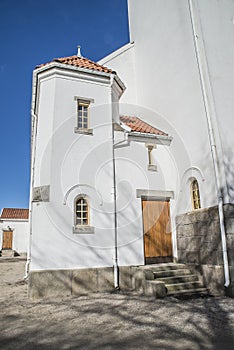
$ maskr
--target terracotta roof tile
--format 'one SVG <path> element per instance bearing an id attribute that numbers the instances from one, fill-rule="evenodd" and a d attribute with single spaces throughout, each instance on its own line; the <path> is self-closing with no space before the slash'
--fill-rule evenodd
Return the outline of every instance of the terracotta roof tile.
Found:
<path id="1" fill-rule="evenodd" d="M 139 118 L 138 117 L 122 116 L 120 118 L 121 122 L 122 122 L 132 129 L 132 131 L 137 132 L 153 134 L 158 135 L 167 136 L 169 135 L 160 130 L 150 125 Z"/>
<path id="2" fill-rule="evenodd" d="M 28 219 L 29 215 L 29 209 L 11 208 L 3 208 L 2 213 L 0 217 L 0 219 Z"/>
<path id="3" fill-rule="evenodd" d="M 39 68 L 45 66 L 50 63 L 52 62 L 56 62 L 69 65 L 76 66 L 81 68 L 85 68 L 90 70 L 103 72 L 108 73 L 116 73 L 110 69 L 92 61 L 86 58 L 74 55 L 74 56 L 65 57 L 61 58 L 56 58 L 54 59 L 50 62 L 36 66 L 36 68 Z"/>

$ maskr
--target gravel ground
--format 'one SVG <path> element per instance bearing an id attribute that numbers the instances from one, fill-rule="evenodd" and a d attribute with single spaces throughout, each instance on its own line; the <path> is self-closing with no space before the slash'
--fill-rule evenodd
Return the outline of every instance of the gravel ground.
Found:
<path id="1" fill-rule="evenodd" d="M 1 291 L 0 300 L 1 304 L 0 313 L 0 350 L 6 350 L 15 349 L 19 350 L 54 349 L 83 349 L 87 350 L 102 349 L 106 350 L 111 349 L 164 349 L 168 350 L 175 349 L 185 350 L 202 349 L 229 350 L 234 349 L 234 299 L 228 298 L 200 298 L 181 301 L 173 298 L 155 299 L 120 293 L 116 294 L 103 293 L 77 297 L 47 299 L 32 301 L 27 298 L 27 286 L 22 280 L 25 262 L 19 259 L 6 259 L 0 258 L 0 281 Z"/>

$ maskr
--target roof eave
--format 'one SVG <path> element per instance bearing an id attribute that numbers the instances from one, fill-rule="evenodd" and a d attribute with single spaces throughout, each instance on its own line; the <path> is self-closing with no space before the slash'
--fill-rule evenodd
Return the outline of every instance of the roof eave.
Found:
<path id="1" fill-rule="evenodd" d="M 134 42 L 130 42 L 121 47 L 108 55 L 104 57 L 98 61 L 98 64 L 103 65 L 104 65 L 113 59 L 114 59 L 130 49 L 134 48 Z"/>
<path id="2" fill-rule="evenodd" d="M 27 221 L 30 219 L 26 219 L 12 218 L 0 218 L 0 220 L 1 222 L 6 221 L 19 221 L 20 222 Z"/>
<path id="3" fill-rule="evenodd" d="M 106 72 L 95 70 L 84 68 L 81 67 L 68 64 L 56 62 L 54 61 L 37 68 L 34 69 L 34 72 L 38 74 L 47 70 L 54 68 L 59 68 L 71 70 L 75 71 L 79 71 L 84 73 L 100 75 L 102 76 L 109 77 L 112 75 L 110 74 L 115 74 L 115 72 Z"/>
<path id="4" fill-rule="evenodd" d="M 149 141 L 153 143 L 161 145 L 165 145 L 170 146 L 171 142 L 173 138 L 171 136 L 161 135 L 152 134 L 139 132 L 130 132 L 128 135 L 131 140 L 139 142 L 144 142 Z"/>

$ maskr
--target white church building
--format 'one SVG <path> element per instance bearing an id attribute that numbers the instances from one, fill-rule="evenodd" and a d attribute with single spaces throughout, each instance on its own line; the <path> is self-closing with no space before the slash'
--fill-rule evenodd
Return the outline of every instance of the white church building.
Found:
<path id="1" fill-rule="evenodd" d="M 234 3 L 230 0 L 215 1 L 211 0 L 128 0 L 130 43 L 96 63 L 83 57 L 79 47 L 77 55 L 55 59 L 35 68 L 33 75 L 32 109 L 30 221 L 30 240 L 27 265 L 29 277 L 29 294 L 33 297 L 58 294 L 73 294 L 89 290 L 110 290 L 114 288 L 131 288 L 131 275 L 134 267 L 166 262 L 182 262 L 189 265 L 203 276 L 206 285 L 234 294 L 234 206 L 233 114 L 234 108 Z"/>

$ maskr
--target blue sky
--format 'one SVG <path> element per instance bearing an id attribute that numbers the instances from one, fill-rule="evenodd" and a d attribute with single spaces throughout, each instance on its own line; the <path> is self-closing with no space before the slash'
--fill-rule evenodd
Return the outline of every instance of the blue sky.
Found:
<path id="1" fill-rule="evenodd" d="M 127 14 L 127 0 L 71 0 L 67 1 L 61 0 L 0 0 L 0 110 L 1 126 L 0 149 L 1 154 L 0 169 L 0 209 L 4 207 L 28 207 L 30 167 L 30 115 L 31 93 L 32 72 L 36 65 L 47 62 L 54 58 L 74 55 L 77 51 L 77 45 L 81 44 L 82 55 L 96 61 L 125 44 L 129 41 Z"/>

